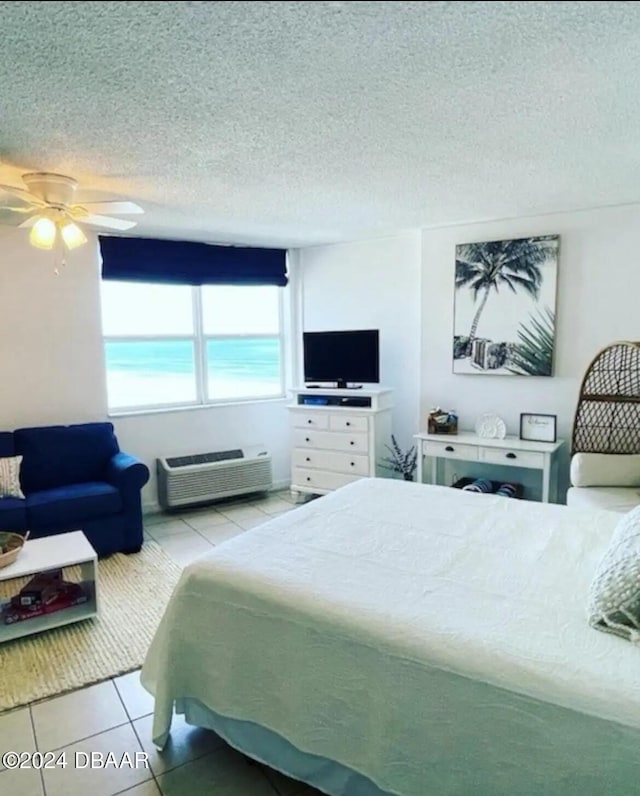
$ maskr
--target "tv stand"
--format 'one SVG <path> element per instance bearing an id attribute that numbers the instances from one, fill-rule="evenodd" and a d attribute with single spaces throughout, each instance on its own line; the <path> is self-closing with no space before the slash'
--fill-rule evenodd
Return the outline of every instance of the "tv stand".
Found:
<path id="1" fill-rule="evenodd" d="M 293 436 L 291 476 L 291 492 L 296 493 L 324 494 L 359 478 L 383 475 L 379 463 L 386 452 L 385 446 L 390 444 L 391 426 L 392 390 L 359 387 L 357 396 L 353 394 L 353 388 L 326 388 L 318 385 L 292 390 L 293 402 L 289 407 Z"/>

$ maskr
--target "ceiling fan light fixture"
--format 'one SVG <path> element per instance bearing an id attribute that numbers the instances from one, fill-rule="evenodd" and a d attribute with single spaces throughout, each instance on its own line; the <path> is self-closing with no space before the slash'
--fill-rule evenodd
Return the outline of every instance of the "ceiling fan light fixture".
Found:
<path id="1" fill-rule="evenodd" d="M 81 246 L 87 242 L 87 238 L 79 226 L 71 221 L 66 221 L 61 223 L 60 228 L 61 235 L 65 245 L 70 250 L 74 249 Z"/>
<path id="2" fill-rule="evenodd" d="M 55 223 L 49 217 L 41 216 L 32 227 L 30 233 L 30 241 L 33 246 L 41 249 L 50 250 L 54 247 L 57 231 Z"/>
<path id="3" fill-rule="evenodd" d="M 136 226 L 136 222 L 119 218 L 118 215 L 132 215 L 144 213 L 143 208 L 129 200 L 109 200 L 75 204 L 74 199 L 78 184 L 76 180 L 65 175 L 46 172 L 35 172 L 21 175 L 28 190 L 10 185 L 0 184 L 0 208 L 15 212 L 16 218 L 15 227 L 30 228 L 30 242 L 34 247 L 50 251 L 54 248 L 72 250 L 84 245 L 88 240 L 83 228 L 87 226 L 123 232 Z M 18 198 L 26 207 L 14 207 L 13 203 L 3 204 L 2 197 L 3 192 Z M 20 220 L 19 213 L 26 214 L 26 218 Z"/>

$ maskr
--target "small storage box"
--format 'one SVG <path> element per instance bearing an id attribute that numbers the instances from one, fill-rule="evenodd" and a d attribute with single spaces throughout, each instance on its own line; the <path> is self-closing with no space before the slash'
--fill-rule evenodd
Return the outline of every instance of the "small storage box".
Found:
<path id="1" fill-rule="evenodd" d="M 477 493 L 480 494 L 495 494 L 500 487 L 507 484 L 515 488 L 514 494 L 509 496 L 520 499 L 523 495 L 523 487 L 521 484 L 510 481 L 490 481 L 492 489 L 491 488 L 491 493 Z M 463 477 L 452 484 L 453 488 L 461 489 L 479 479 L 475 478 Z M 481 480 L 489 481 L 489 479 L 483 479 Z"/>
<path id="2" fill-rule="evenodd" d="M 445 412 L 436 411 L 430 412 L 427 419 L 428 431 L 429 434 L 457 434 L 458 430 L 458 417 Z"/>

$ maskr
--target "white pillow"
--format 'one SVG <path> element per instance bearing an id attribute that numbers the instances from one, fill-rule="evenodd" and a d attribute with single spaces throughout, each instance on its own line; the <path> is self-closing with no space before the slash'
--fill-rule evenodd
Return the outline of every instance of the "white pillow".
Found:
<path id="1" fill-rule="evenodd" d="M 619 520 L 606 553 L 598 567 L 590 587 L 588 610 L 589 623 L 597 629 L 619 635 L 635 643 L 640 643 L 640 505 L 626 514 Z"/>
<path id="2" fill-rule="evenodd" d="M 20 466 L 23 458 L 22 455 L 13 457 L 4 457 L 0 458 L 0 498 L 10 497 L 23 498 L 25 497 L 21 489 L 19 476 L 20 472 Z"/>
<path id="3" fill-rule="evenodd" d="M 599 486 L 610 486 L 629 487 L 640 486 L 640 454 L 611 454 L 589 453 L 577 453 L 572 457 L 570 471 L 571 484 L 578 487 Z"/>

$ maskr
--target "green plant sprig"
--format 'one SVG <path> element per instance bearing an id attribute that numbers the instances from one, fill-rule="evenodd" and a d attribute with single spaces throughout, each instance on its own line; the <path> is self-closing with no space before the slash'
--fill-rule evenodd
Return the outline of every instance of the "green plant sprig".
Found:
<path id="1" fill-rule="evenodd" d="M 412 476 L 415 471 L 417 463 L 417 448 L 413 446 L 405 452 L 402 451 L 393 433 L 391 436 L 391 446 L 385 444 L 385 448 L 389 451 L 391 455 L 383 457 L 381 461 L 381 466 L 385 469 L 400 473 L 404 476 Z"/>

